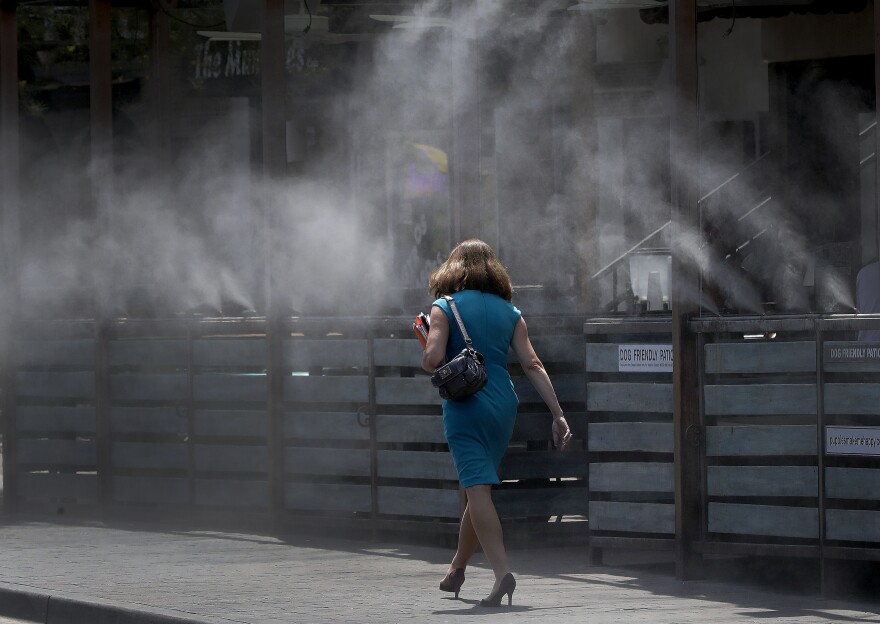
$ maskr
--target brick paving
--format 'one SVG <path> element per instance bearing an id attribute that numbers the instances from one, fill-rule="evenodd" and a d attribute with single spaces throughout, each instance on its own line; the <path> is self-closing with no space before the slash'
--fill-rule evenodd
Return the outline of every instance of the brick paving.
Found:
<path id="1" fill-rule="evenodd" d="M 0 591 L 0 598 L 23 592 L 94 604 L 108 612 L 114 609 L 148 613 L 195 622 L 272 624 L 298 622 L 474 622 L 472 615 L 482 622 L 618 622 L 723 624 L 737 622 L 880 622 L 880 604 L 869 600 L 824 599 L 812 591 L 758 587 L 754 583 L 711 580 L 677 582 L 667 566 L 589 566 L 584 548 L 541 548 L 511 551 L 511 563 L 519 581 L 512 608 L 488 609 L 476 604 L 491 588 L 491 575 L 481 555 L 472 563 L 459 600 L 436 589 L 452 551 L 446 548 L 390 542 L 362 542 L 321 538 L 299 538 L 289 541 L 256 534 L 149 530 L 103 526 L 6 521 L 0 528 Z M 0 600 L 0 616 L 17 615 L 5 611 Z M 137 622 L 152 622 L 148 614 Z M 136 621 L 110 618 L 106 622 Z"/>

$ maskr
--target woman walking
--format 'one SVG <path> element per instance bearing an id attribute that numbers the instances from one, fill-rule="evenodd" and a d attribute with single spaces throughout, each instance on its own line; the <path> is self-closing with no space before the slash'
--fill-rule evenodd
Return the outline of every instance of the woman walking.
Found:
<path id="1" fill-rule="evenodd" d="M 464 349 L 465 343 L 444 294 L 452 296 L 475 347 L 484 357 L 489 382 L 482 390 L 461 401 L 443 401 L 444 430 L 467 502 L 460 524 L 458 546 L 440 590 L 458 593 L 465 579 L 465 569 L 476 548 L 481 545 L 494 573 L 495 581 L 491 593 L 479 603 L 484 606 L 499 606 L 505 594 L 510 605 L 517 582 L 509 570 L 500 521 L 491 497 L 491 485 L 500 483 L 497 471 L 513 432 L 518 402 L 507 368 L 508 350 L 512 347 L 523 370 L 551 412 L 553 445 L 558 449 L 564 448 L 572 436 L 550 380 L 530 341 L 526 324 L 519 310 L 511 304 L 513 291 L 510 278 L 491 247 L 481 240 L 469 239 L 455 247 L 445 262 L 429 277 L 429 292 L 438 299 L 432 303 L 429 332 L 422 365 L 430 373 Z"/>

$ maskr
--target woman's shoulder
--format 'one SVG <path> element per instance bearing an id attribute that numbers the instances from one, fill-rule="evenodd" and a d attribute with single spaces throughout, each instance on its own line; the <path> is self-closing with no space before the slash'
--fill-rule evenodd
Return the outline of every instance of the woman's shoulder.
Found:
<path id="1" fill-rule="evenodd" d="M 444 297 L 440 297 L 432 302 L 431 307 L 438 307 L 442 310 L 447 311 L 450 309 L 447 301 Z"/>
<path id="2" fill-rule="evenodd" d="M 474 300 L 479 298 L 486 294 L 481 291 L 475 290 L 460 290 L 447 295 L 443 295 L 434 301 L 433 305 L 439 305 L 444 306 L 448 305 L 446 297 L 450 297 L 455 301 L 459 303 Z"/>
<path id="3" fill-rule="evenodd" d="M 494 293 L 477 290 L 462 290 L 456 292 L 451 295 L 457 302 L 465 302 L 481 300 L 483 304 L 491 306 L 497 309 L 507 310 L 517 315 L 521 315 L 520 310 L 511 302 Z M 434 301 L 433 305 L 437 305 L 445 309 L 448 305 L 447 301 L 442 297 Z"/>
<path id="4" fill-rule="evenodd" d="M 483 297 L 485 302 L 495 310 L 504 312 L 517 317 L 521 316 L 521 312 L 513 303 L 494 293 L 482 292 L 481 294 Z"/>

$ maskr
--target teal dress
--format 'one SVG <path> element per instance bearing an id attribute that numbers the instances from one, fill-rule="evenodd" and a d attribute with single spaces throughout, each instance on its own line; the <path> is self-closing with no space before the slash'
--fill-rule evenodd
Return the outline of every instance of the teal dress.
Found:
<path id="1" fill-rule="evenodd" d="M 463 290 L 452 295 L 475 349 L 484 356 L 488 379 L 487 385 L 477 393 L 462 401 L 443 401 L 444 430 L 462 487 L 500 483 L 497 471 L 512 435 L 517 412 L 518 400 L 507 367 L 508 352 L 521 312 L 510 303 L 496 295 L 474 290 Z M 432 304 L 439 307 L 446 313 L 450 328 L 446 352 L 447 361 L 465 348 L 465 342 L 448 302 L 442 298 Z"/>

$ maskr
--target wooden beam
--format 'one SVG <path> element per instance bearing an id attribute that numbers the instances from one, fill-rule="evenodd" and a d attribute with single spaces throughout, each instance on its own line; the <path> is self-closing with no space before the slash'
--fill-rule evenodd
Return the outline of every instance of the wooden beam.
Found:
<path id="1" fill-rule="evenodd" d="M 286 170 L 286 128 L 285 109 L 286 85 L 284 31 L 284 0 L 261 0 L 263 4 L 263 18 L 261 48 L 261 80 L 263 187 L 266 260 L 267 372 L 268 393 L 267 398 L 268 428 L 270 512 L 276 525 L 280 523 L 285 507 L 284 477 L 283 396 L 283 332 L 282 311 L 277 293 L 277 270 L 272 250 L 278 206 L 273 188 Z"/>
<path id="2" fill-rule="evenodd" d="M 167 162 L 168 152 L 170 148 L 170 130 L 169 117 L 171 90 L 169 86 L 170 56 L 170 18 L 165 11 L 152 8 L 149 13 L 150 21 L 150 75 L 149 94 L 151 106 L 153 129 L 152 128 L 154 146 L 158 162 Z"/>
<path id="3" fill-rule="evenodd" d="M 699 156 L 698 137 L 698 98 L 697 29 L 696 0 L 671 0 L 670 5 L 670 31 L 672 63 L 674 71 L 674 100 L 671 143 L 671 162 L 673 241 L 672 276 L 673 286 L 673 345 L 675 365 L 673 375 L 673 405 L 675 440 L 675 487 L 676 575 L 683 580 L 698 576 L 701 572 L 701 558 L 692 546 L 700 537 L 703 513 L 700 493 L 701 475 L 701 450 L 693 442 L 700 440 L 699 391 L 699 378 L 696 335 L 688 331 L 688 319 L 699 310 L 699 272 L 684 246 L 694 232 L 699 232 L 698 184 L 694 173 Z"/>
<path id="4" fill-rule="evenodd" d="M 875 186 L 874 184 L 875 214 L 874 252 L 880 255 L 880 127 L 875 126 L 874 133 L 875 142 L 874 148 Z M 875 53 L 874 57 L 875 73 L 875 123 L 880 118 L 877 114 L 880 98 L 880 11 L 873 2 L 874 22 L 874 45 Z"/>
<path id="5" fill-rule="evenodd" d="M 112 37 L 111 0 L 89 0 L 90 115 L 92 188 L 95 205 L 95 224 L 99 236 L 105 236 L 109 233 L 110 209 L 112 205 L 113 179 L 112 59 L 111 50 Z M 95 303 L 96 370 L 95 375 L 97 477 L 100 501 L 106 505 L 112 498 L 111 465 L 111 434 L 109 408 L 109 385 L 106 372 L 104 347 L 106 343 L 108 299 L 110 284 L 106 282 L 111 276 L 105 272 L 102 277 L 97 277 Z"/>
<path id="6" fill-rule="evenodd" d="M 111 51 L 112 39 L 111 0 L 89 0 L 89 56 L 90 78 L 90 125 L 93 166 L 97 166 L 95 178 L 99 199 L 103 194 L 109 181 L 104 175 L 112 174 L 112 150 L 113 130 L 112 107 L 112 55 Z"/>
<path id="7" fill-rule="evenodd" d="M 573 104 L 573 121 L 577 148 L 571 155 L 574 166 L 571 171 L 573 197 L 572 202 L 572 224 L 575 230 L 572 251 L 577 263 L 575 272 L 579 303 L 578 309 L 585 312 L 593 310 L 593 281 L 591 277 L 599 268 L 598 264 L 596 179 L 597 131 L 594 99 L 596 51 L 596 20 L 590 12 L 584 12 L 573 18 L 578 25 L 578 43 L 571 48 L 572 86 L 570 100 Z"/>
<path id="8" fill-rule="evenodd" d="M 17 261 L 18 257 L 20 192 L 19 135 L 19 97 L 17 41 L 16 2 L 4 0 L 0 4 L 0 194 L 2 213 L 4 268 L 4 291 L 10 296 L 4 297 L 5 302 L 17 302 L 18 280 Z M 3 316 L 14 312 L 3 308 Z"/>
<path id="9" fill-rule="evenodd" d="M 19 210 L 20 205 L 19 186 L 19 101 L 17 43 L 16 2 L 4 0 L 0 4 L 0 209 L 2 213 L 2 266 L 3 294 L 0 298 L 0 370 L 2 375 L 3 391 L 2 415 L 4 451 L 2 457 L 3 471 L 4 511 L 11 511 L 17 497 L 15 487 L 16 476 L 14 463 L 16 434 L 15 419 L 14 364 L 9 347 L 12 334 L 11 321 L 16 317 L 19 288 L 18 251 L 20 229 Z"/>
<path id="10" fill-rule="evenodd" d="M 481 236 L 482 195 L 481 174 L 481 112 L 483 100 L 481 75 L 479 23 L 473 20 L 475 9 L 467 3 L 451 3 L 451 16 L 453 27 L 451 31 L 452 45 L 458 47 L 458 53 L 452 55 L 452 143 L 450 164 L 452 191 L 452 244 L 468 238 Z"/>
<path id="11" fill-rule="evenodd" d="M 286 149 L 285 108 L 286 86 L 284 28 L 284 0 L 262 0 L 264 4 L 264 18 L 261 48 L 261 92 L 262 96 L 263 166 L 264 173 L 270 178 L 281 176 L 286 168 Z"/>

